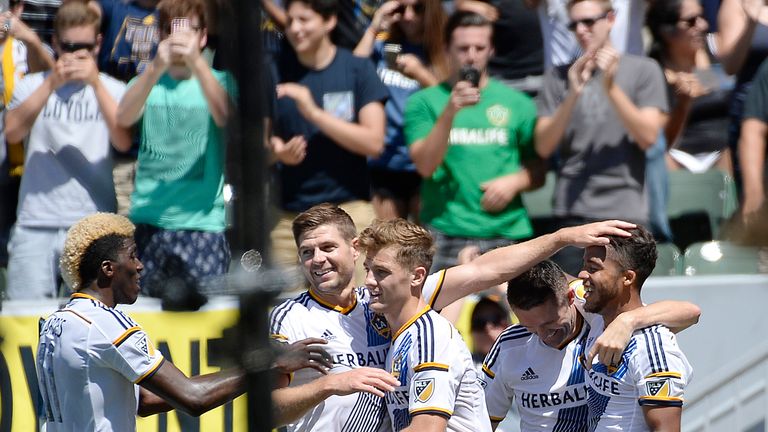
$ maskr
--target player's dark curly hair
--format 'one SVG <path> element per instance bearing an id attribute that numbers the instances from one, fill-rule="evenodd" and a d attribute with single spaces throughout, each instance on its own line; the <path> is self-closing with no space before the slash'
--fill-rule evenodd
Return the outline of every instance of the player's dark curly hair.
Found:
<path id="1" fill-rule="evenodd" d="M 657 258 L 657 251 L 655 239 L 651 233 L 643 226 L 637 224 L 637 228 L 626 230 L 631 233 L 631 237 L 607 236 L 610 242 L 607 248 L 613 259 L 625 270 L 631 270 L 636 273 L 638 289 L 641 288 L 644 282 L 653 271 Z"/>
<path id="2" fill-rule="evenodd" d="M 541 305 L 550 300 L 554 300 L 559 302 L 562 297 L 562 293 L 568 290 L 568 282 L 565 274 L 561 268 L 555 263 L 549 260 L 546 260 L 539 263 L 508 282 L 507 293 L 507 298 L 510 306 L 524 310 L 529 310 L 534 307 Z"/>

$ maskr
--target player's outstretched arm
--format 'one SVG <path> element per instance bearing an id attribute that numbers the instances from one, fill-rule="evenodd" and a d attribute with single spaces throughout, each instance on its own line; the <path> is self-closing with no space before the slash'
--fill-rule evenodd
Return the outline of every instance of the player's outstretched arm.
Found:
<path id="1" fill-rule="evenodd" d="M 230 369 L 210 374 L 197 376 L 189 378 L 169 361 L 165 361 L 153 376 L 140 383 L 142 387 L 166 401 L 169 406 L 183 411 L 194 416 L 198 416 L 231 400 L 245 392 L 244 373 L 238 369 Z M 153 413 L 167 411 L 166 407 L 158 402 L 149 393 L 143 393 L 140 398 L 139 415 L 148 415 Z M 148 405 L 143 406 L 142 401 Z"/>
<path id="2" fill-rule="evenodd" d="M 651 432 L 680 432 L 681 416 L 682 407 L 670 407 L 648 406 L 644 406 L 643 411 L 646 422 Z"/>
<path id="3" fill-rule="evenodd" d="M 408 427 L 402 430 L 402 432 L 446 432 L 448 419 L 440 415 L 423 413 L 413 416 L 411 423 Z"/>
<path id="4" fill-rule="evenodd" d="M 487 252 L 469 263 L 451 268 L 447 270 L 443 287 L 434 305 L 435 309 L 439 310 L 459 299 L 512 279 L 537 263 L 546 259 L 564 247 L 570 245 L 581 247 L 608 244 L 607 235 L 631 236 L 627 229 L 635 228 L 636 224 L 615 220 L 611 220 L 572 227 L 563 228 L 554 233 L 541 236 L 525 242 L 500 248 Z"/>
<path id="5" fill-rule="evenodd" d="M 384 370 L 366 367 L 362 367 L 347 372 L 326 375 L 304 385 L 273 390 L 272 394 L 275 424 L 276 427 L 290 423 L 298 419 L 310 409 L 329 397 L 333 395 L 346 395 L 359 392 L 367 392 L 380 397 L 384 397 L 384 392 L 393 391 L 395 386 L 399 383 L 393 376 Z"/>
<path id="6" fill-rule="evenodd" d="M 619 314 L 615 320 L 608 325 L 602 334 L 598 337 L 588 355 L 586 362 L 587 368 L 591 367 L 593 358 L 597 356 L 601 363 L 608 365 L 618 363 L 624 350 L 629 342 L 633 332 L 639 329 L 653 325 L 660 324 L 664 325 L 672 331 L 677 333 L 697 323 L 702 312 L 697 305 L 688 302 L 666 300 L 655 303 L 636 309 Z"/>

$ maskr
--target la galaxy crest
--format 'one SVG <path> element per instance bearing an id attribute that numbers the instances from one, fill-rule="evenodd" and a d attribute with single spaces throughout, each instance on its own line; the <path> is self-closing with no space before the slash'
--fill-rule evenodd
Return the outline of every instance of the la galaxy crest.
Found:
<path id="1" fill-rule="evenodd" d="M 387 321 L 382 315 L 376 313 L 372 313 L 370 319 L 370 323 L 372 328 L 382 337 L 386 339 L 389 339 L 391 335 L 391 331 Z"/>

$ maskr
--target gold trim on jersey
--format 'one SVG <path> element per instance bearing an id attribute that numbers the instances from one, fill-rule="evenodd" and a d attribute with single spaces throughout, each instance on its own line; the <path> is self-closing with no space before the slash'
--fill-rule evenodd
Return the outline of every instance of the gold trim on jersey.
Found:
<path id="1" fill-rule="evenodd" d="M 92 325 L 92 321 L 88 319 L 81 314 L 71 309 L 69 309 L 65 308 L 60 310 L 63 312 L 69 312 L 75 315 L 90 325 L 91 323 Z"/>
<path id="2" fill-rule="evenodd" d="M 270 333 L 270 338 L 279 340 L 280 341 L 284 341 L 286 342 L 290 339 L 286 336 L 281 334 L 272 333 L 271 335 Z"/>
<path id="3" fill-rule="evenodd" d="M 500 422 L 504 420 L 505 418 L 506 417 L 501 417 L 489 416 L 490 420 L 493 422 Z"/>
<path id="4" fill-rule="evenodd" d="M 88 299 L 96 301 L 100 303 L 104 303 L 102 301 L 90 295 L 78 292 L 74 293 L 69 297 L 72 299 L 82 298 L 83 299 Z"/>
<path id="5" fill-rule="evenodd" d="M 667 372 L 663 372 L 653 373 L 651 374 L 646 376 L 645 378 L 663 377 L 682 378 L 681 374 L 677 372 L 673 372 L 665 371 Z"/>
<path id="6" fill-rule="evenodd" d="M 428 312 L 432 308 L 427 304 L 423 309 L 406 322 L 393 336 L 391 341 L 394 342 L 402 332 L 415 322 L 420 317 Z"/>
<path id="7" fill-rule="evenodd" d="M 677 397 L 652 396 L 642 396 L 638 399 L 642 401 L 645 400 L 650 400 L 669 401 L 676 401 L 683 402 L 683 398 Z"/>
<path id="8" fill-rule="evenodd" d="M 435 290 L 428 303 L 431 308 L 434 308 L 434 304 L 442 288 L 447 270 L 443 269 L 444 270 L 440 270 L 440 275 Z"/>
<path id="9" fill-rule="evenodd" d="M 141 330 L 141 327 L 137 326 L 135 326 L 128 329 L 122 334 L 112 342 L 113 345 L 118 346 L 122 343 L 129 337 L 135 333 Z"/>
<path id="10" fill-rule="evenodd" d="M 408 411 L 410 415 L 418 414 L 426 412 L 438 412 L 446 414 L 449 416 L 453 416 L 453 411 L 447 409 L 436 407 L 426 407 L 422 408 L 419 408 Z"/>
<path id="11" fill-rule="evenodd" d="M 164 363 L 165 359 L 166 358 L 160 358 L 157 363 L 144 374 L 135 381 L 134 384 L 139 384 L 145 379 L 149 376 L 150 376 Z"/>
<path id="12" fill-rule="evenodd" d="M 313 292 L 311 286 L 308 292 L 310 297 L 323 307 L 336 311 L 342 314 L 346 315 L 354 309 L 357 304 L 357 299 L 356 294 L 353 298 L 352 304 L 346 308 L 339 305 L 335 305 L 330 303 L 323 300 Z"/>
<path id="13" fill-rule="evenodd" d="M 494 379 L 495 377 L 495 373 L 490 370 L 484 363 L 482 366 L 482 368 L 483 372 L 491 378 Z"/>
<path id="14" fill-rule="evenodd" d="M 424 370 L 434 370 L 447 371 L 449 370 L 449 366 L 445 364 L 438 363 L 432 362 L 426 362 L 418 365 L 413 368 L 414 372 L 418 372 Z"/>

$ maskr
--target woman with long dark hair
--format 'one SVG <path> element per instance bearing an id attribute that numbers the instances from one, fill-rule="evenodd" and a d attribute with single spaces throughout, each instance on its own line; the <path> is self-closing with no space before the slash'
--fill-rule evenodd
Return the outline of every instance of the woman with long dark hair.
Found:
<path id="1" fill-rule="evenodd" d="M 697 0 L 667 0 L 653 2 L 647 13 L 647 23 L 654 38 L 654 44 L 651 55 L 657 59 L 663 67 L 668 86 L 671 109 L 670 118 L 664 130 L 669 149 L 667 161 L 670 169 L 688 168 L 693 171 L 703 171 L 715 166 L 727 172 L 731 172 L 730 152 L 728 148 L 728 105 L 732 84 L 720 67 L 711 63 L 707 48 L 707 35 L 708 25 L 703 15 L 703 9 Z"/>
<path id="2" fill-rule="evenodd" d="M 387 126 L 384 152 L 380 157 L 369 161 L 372 190 L 372 200 L 377 217 L 383 219 L 400 217 L 415 220 L 418 214 L 420 178 L 409 156 L 403 133 L 403 114 L 408 97 L 421 88 L 438 84 L 445 76 L 447 72 L 442 32 L 445 17 L 440 0 L 391 0 L 381 5 L 375 14 L 370 27 L 354 51 L 355 56 L 369 57 L 374 61 L 378 74 L 390 92 L 390 98 L 386 104 Z"/>

